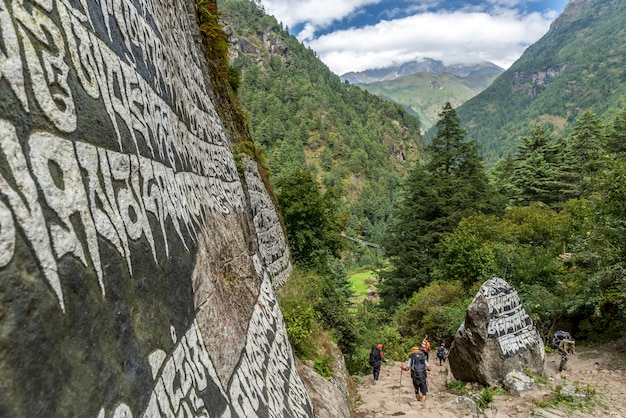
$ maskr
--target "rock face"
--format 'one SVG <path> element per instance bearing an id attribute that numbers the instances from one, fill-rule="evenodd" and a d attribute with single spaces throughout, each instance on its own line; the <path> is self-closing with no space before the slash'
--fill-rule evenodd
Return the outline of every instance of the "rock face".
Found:
<path id="1" fill-rule="evenodd" d="M 351 418 L 350 403 L 350 399 L 356 392 L 356 388 L 354 382 L 347 371 L 342 353 L 336 346 L 333 346 L 331 352 L 334 361 L 332 365 L 333 377 L 329 380 L 316 373 L 313 369 L 296 359 L 297 368 L 298 372 L 301 377 L 310 396 L 313 406 L 313 411 L 316 418 Z"/>
<path id="2" fill-rule="evenodd" d="M 487 386 L 501 386 L 507 374 L 513 371 L 525 372 L 527 369 L 533 373 L 542 375 L 546 374 L 544 345 L 530 318 L 522 307 L 516 290 L 501 278 L 493 278 L 483 284 L 474 299 L 468 307 L 465 320 L 457 332 L 450 350 L 449 357 L 450 368 L 456 379 L 468 382 L 477 382 Z"/>
<path id="3" fill-rule="evenodd" d="M 277 212 L 253 162 L 244 158 L 238 173 L 228 135 L 207 93 L 211 89 L 204 56 L 198 48 L 194 1 L 86 1 L 0 1 L 0 325 L 0 416 L 151 417 L 155 416 L 296 417 L 313 416 L 312 403 L 298 374 L 274 292 L 290 274 L 289 254 Z"/>

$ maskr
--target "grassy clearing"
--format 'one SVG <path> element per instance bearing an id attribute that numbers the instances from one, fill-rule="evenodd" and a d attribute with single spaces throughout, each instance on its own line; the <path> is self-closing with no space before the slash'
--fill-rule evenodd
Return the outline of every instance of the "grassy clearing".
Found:
<path id="1" fill-rule="evenodd" d="M 354 294 L 354 298 L 360 301 L 367 296 L 367 290 L 369 285 L 368 280 L 369 278 L 374 276 L 374 272 L 370 270 L 366 270 L 368 271 L 356 272 L 349 276 L 350 287 Z"/>

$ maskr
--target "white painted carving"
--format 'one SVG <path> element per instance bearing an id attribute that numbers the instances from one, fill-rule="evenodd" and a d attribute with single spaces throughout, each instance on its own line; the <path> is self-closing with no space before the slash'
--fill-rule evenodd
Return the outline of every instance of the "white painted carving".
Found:
<path id="1" fill-rule="evenodd" d="M 2 34 L 2 41 L 4 48 L 0 48 L 0 82 L 3 78 L 7 80 L 12 90 L 18 99 L 23 109 L 28 112 L 29 111 L 25 88 L 23 71 L 18 39 L 14 25 L 10 17 L 9 12 L 4 0 L 0 0 L 0 34 Z"/>
<path id="2" fill-rule="evenodd" d="M 247 168 L 245 175 L 246 184 L 253 212 L 253 220 L 257 234 L 259 253 L 272 278 L 272 284 L 275 291 L 285 283 L 291 271 L 290 255 L 281 224 L 275 207 L 262 181 L 254 162 L 246 159 Z"/>
<path id="3" fill-rule="evenodd" d="M 250 322 L 246 345 L 240 364 L 233 377 L 229 392 L 234 415 L 242 417 L 259 417 L 259 410 L 263 407 L 267 408 L 270 417 L 281 417 L 288 415 L 299 417 L 309 416 L 307 409 L 310 402 L 302 381 L 295 371 L 293 355 L 287 338 L 283 319 L 268 275 L 257 255 L 253 257 L 258 274 L 263 277 L 258 302 L 254 309 Z M 287 394 L 283 393 L 285 387 L 289 388 Z"/>
<path id="4" fill-rule="evenodd" d="M 3 267 L 9 264 L 12 259 L 15 247 L 15 228 L 12 214 L 8 207 L 0 201 L 0 267 Z"/>
<path id="5" fill-rule="evenodd" d="M 542 343 L 530 318 L 526 313 L 521 304 L 516 290 L 501 278 L 493 278 L 485 283 L 480 289 L 488 304 L 490 317 L 486 332 L 490 338 L 497 338 L 501 352 L 506 358 L 519 353 Z"/>
<path id="6" fill-rule="evenodd" d="M 59 29 L 52 19 L 36 7 L 31 7 L 29 12 L 22 2 L 12 1 L 13 13 L 19 23 L 17 31 L 20 35 L 32 86 L 33 91 L 38 104 L 50 120 L 60 131 L 71 132 L 76 129 L 76 114 L 72 94 L 68 84 L 69 67 L 65 62 L 65 43 Z M 40 2 L 39 5 L 44 7 L 48 13 L 52 7 L 52 1 L 44 3 Z"/>
<path id="7" fill-rule="evenodd" d="M 38 199 L 36 185 L 29 172 L 25 156 L 19 143 L 15 128 L 8 122 L 0 119 L 0 148 L 8 164 L 8 168 L 13 175 L 17 190 L 12 187 L 7 179 L 0 174 L 0 191 L 7 196 L 8 202 L 14 218 L 26 238 L 30 241 L 38 261 L 41 266 L 43 275 L 49 283 L 58 299 L 61 309 L 65 311 L 63 296 L 55 258 L 52 252 L 48 230 Z M 11 258 L 12 254 L 3 256 Z M 14 239 L 8 238 L 9 242 Z"/>

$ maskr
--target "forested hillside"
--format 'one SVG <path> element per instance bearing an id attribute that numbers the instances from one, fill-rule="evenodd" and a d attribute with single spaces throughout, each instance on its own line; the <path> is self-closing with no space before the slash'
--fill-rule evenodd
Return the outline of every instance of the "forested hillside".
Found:
<path id="1" fill-rule="evenodd" d="M 590 344 L 620 337 L 626 325 L 626 112 L 621 105 L 623 69 L 624 25 L 618 22 L 626 7 L 615 0 L 573 1 L 548 34 L 484 92 L 457 110 L 448 102 L 439 114 L 430 143 L 422 148 L 419 121 L 400 108 L 354 86 L 343 83 L 256 4 L 246 0 L 222 0 L 221 14 L 230 33 L 232 65 L 240 75 L 239 95 L 257 146 L 263 149 L 282 212 L 297 272 L 288 282 L 280 302 L 291 343 L 301 358 L 312 358 L 322 374 L 333 374 L 319 348 L 327 344 L 318 336 L 319 322 L 340 345 L 351 373 L 368 372 L 367 355 L 373 341 L 384 343 L 387 356 L 400 360 L 425 333 L 435 341 L 449 341 L 464 320 L 465 310 L 483 281 L 500 276 L 517 289 L 525 309 L 546 341 L 556 328 L 568 329 L 582 342 Z M 360 254 L 359 265 L 369 265 L 379 279 L 381 303 L 367 301 L 353 306 L 345 270 L 356 265 L 343 251 L 342 231 L 382 244 L 385 264 Z M 499 162 L 485 170 L 483 156 Z"/>
<path id="2" fill-rule="evenodd" d="M 605 122 L 610 121 L 626 101 L 626 2 L 619 0 L 578 0 L 570 2 L 562 14 L 541 39 L 527 49 L 524 54 L 487 89 L 459 107 L 457 111 L 463 125 L 468 131 L 468 139 L 477 141 L 489 166 L 508 153 L 514 152 L 531 125 L 545 124 L 552 133 L 569 133 L 577 118 L 586 110 L 590 110 Z"/>
<path id="3" fill-rule="evenodd" d="M 385 232 L 394 197 L 409 161 L 418 158 L 421 141 L 419 120 L 403 109 L 361 89 L 342 82 L 318 59 L 313 51 L 305 47 L 272 17 L 267 15 L 260 6 L 250 0 L 219 0 L 218 7 L 225 27 L 230 36 L 231 65 L 240 73 L 239 99 L 249 118 L 248 122 L 255 142 L 264 151 L 274 184 L 294 175 L 296 169 L 312 171 L 314 178 L 327 190 L 333 190 L 346 206 L 349 217 L 346 227 L 347 233 L 377 243 Z"/>

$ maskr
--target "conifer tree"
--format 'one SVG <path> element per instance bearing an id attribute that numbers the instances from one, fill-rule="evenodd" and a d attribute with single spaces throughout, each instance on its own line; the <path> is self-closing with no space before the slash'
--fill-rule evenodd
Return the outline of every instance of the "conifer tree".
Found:
<path id="1" fill-rule="evenodd" d="M 440 118 L 436 125 L 438 131 L 436 137 L 427 148 L 427 163 L 414 166 L 406 179 L 403 199 L 395 214 L 395 222 L 390 233 L 384 243 L 386 253 L 390 258 L 393 268 L 381 274 L 383 278 L 380 288 L 381 297 L 384 305 L 392 307 L 432 281 L 431 273 L 436 263 L 438 255 L 437 244 L 443 234 L 453 231 L 462 219 L 478 212 L 491 213 L 496 212 L 495 195 L 491 189 L 485 172 L 479 157 L 475 142 L 464 142 L 465 131 L 460 128 L 460 122 L 451 104 L 447 103 L 440 114 Z"/>
<path id="2" fill-rule="evenodd" d="M 576 120 L 576 124 L 571 134 L 567 137 L 565 150 L 566 164 L 565 170 L 573 175 L 571 177 L 576 184 L 576 197 L 583 195 L 589 191 L 600 166 L 602 151 L 605 147 L 605 140 L 603 132 L 599 122 L 595 115 L 591 111 L 586 111 Z"/>
<path id="3" fill-rule="evenodd" d="M 513 179 L 513 183 L 517 190 L 517 196 L 514 200 L 517 205 L 527 205 L 537 201 L 554 209 L 559 207 L 567 200 L 575 195 L 575 185 L 565 169 L 563 145 L 558 144 L 552 137 L 545 126 L 537 126 L 531 129 L 530 137 L 522 137 L 523 143 L 518 149 L 516 155 L 516 164 Z"/>
<path id="4" fill-rule="evenodd" d="M 614 119 L 612 128 L 609 133 L 608 138 L 608 142 L 607 147 L 608 151 L 618 153 L 626 153 L 626 107 L 620 111 L 620 112 Z"/>

